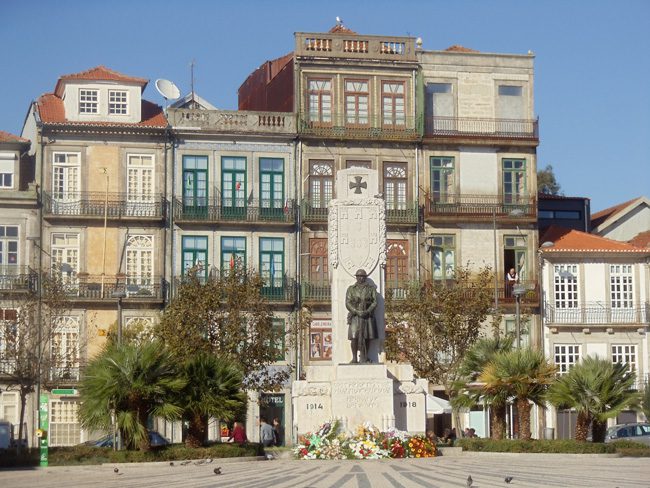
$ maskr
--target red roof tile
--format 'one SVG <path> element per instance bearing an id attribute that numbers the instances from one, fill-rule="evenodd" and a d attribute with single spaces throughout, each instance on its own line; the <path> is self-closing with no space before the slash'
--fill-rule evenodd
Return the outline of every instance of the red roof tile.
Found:
<path id="1" fill-rule="evenodd" d="M 449 47 L 444 51 L 453 52 L 454 52 L 475 53 L 477 53 L 481 52 L 479 51 L 459 45 L 453 45 Z"/>
<path id="2" fill-rule="evenodd" d="M 7 132 L 3 131 L 0 130 L 0 143 L 3 142 L 14 143 L 18 142 L 19 143 L 30 143 L 30 141 L 21 137 L 12 134 Z"/>
<path id="3" fill-rule="evenodd" d="M 139 84 L 142 88 L 143 91 L 149 80 L 142 78 L 134 77 L 126 75 L 110 69 L 102 65 L 77 73 L 65 75 L 62 75 L 57 82 L 54 93 L 61 97 L 64 81 L 71 80 L 89 80 L 110 81 L 114 81 Z"/>
<path id="4" fill-rule="evenodd" d="M 595 213 L 591 215 L 591 220 L 592 228 L 595 228 L 606 220 L 611 216 L 620 211 L 624 209 L 628 206 L 641 198 L 642 197 L 637 197 L 628 201 L 618 204 Z"/>
<path id="5" fill-rule="evenodd" d="M 115 126 L 132 127 L 136 126 L 157 127 L 167 127 L 167 120 L 161 107 L 153 103 L 146 100 L 142 100 L 141 105 L 141 122 L 137 123 L 130 123 L 103 121 L 101 122 L 79 121 L 70 121 L 66 119 L 63 100 L 52 93 L 43 95 L 38 99 L 37 104 L 39 115 L 43 123 L 48 124 L 67 124 L 85 126 Z"/>
<path id="6" fill-rule="evenodd" d="M 357 35 L 357 33 L 348 28 L 341 24 L 337 24 L 329 30 L 329 33 L 340 33 Z"/>
<path id="7" fill-rule="evenodd" d="M 640 233 L 627 242 L 630 244 L 637 247 L 644 248 L 650 248 L 650 231 L 645 231 Z"/>
<path id="8" fill-rule="evenodd" d="M 630 244 L 609 239 L 592 234 L 557 226 L 550 226 L 540 239 L 540 243 L 553 242 L 553 246 L 547 247 L 541 246 L 541 252 L 577 252 L 610 253 L 650 253 L 650 250 L 641 248 Z"/>

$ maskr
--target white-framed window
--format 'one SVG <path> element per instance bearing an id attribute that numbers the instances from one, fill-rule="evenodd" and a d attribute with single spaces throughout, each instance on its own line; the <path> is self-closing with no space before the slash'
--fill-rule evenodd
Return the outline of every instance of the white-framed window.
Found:
<path id="1" fill-rule="evenodd" d="M 90 89 L 80 89 L 79 94 L 79 114 L 97 114 L 98 112 L 99 93 L 98 90 Z"/>
<path id="2" fill-rule="evenodd" d="M 53 233 L 51 236 L 51 249 L 52 265 L 57 267 L 68 283 L 73 283 L 76 279 L 76 275 L 79 270 L 79 233 Z"/>
<path id="3" fill-rule="evenodd" d="M 613 309 L 628 309 L 633 307 L 633 282 L 632 265 L 626 264 L 619 264 L 615 265 L 610 265 L 610 291 L 611 305 Z"/>
<path id="4" fill-rule="evenodd" d="M 80 325 L 78 317 L 59 317 L 54 324 L 50 344 L 50 359 L 51 363 L 50 372 L 52 380 L 79 380 L 80 356 L 80 344 L 79 340 L 80 332 Z"/>
<path id="5" fill-rule="evenodd" d="M 143 154 L 129 154 L 127 157 L 127 193 L 128 211 L 130 216 L 150 216 L 152 212 L 156 212 L 154 201 L 154 156 Z"/>
<path id="6" fill-rule="evenodd" d="M 127 99 L 128 95 L 128 92 L 124 90 L 109 90 L 109 114 L 114 115 L 128 115 L 128 103 Z"/>
<path id="7" fill-rule="evenodd" d="M 50 446 L 72 446 L 81 443 L 81 426 L 78 417 L 80 402 L 72 399 L 51 399 L 49 407 L 50 412 L 48 437 Z"/>
<path id="8" fill-rule="evenodd" d="M 554 265 L 554 301 L 556 309 L 574 309 L 578 307 L 578 266 L 574 264 L 564 264 L 560 265 Z"/>
<path id="9" fill-rule="evenodd" d="M 18 248 L 19 250 L 18 226 L 0 225 L 0 269 L 6 271 L 6 266 L 16 266 L 19 261 Z"/>
<path id="10" fill-rule="evenodd" d="M 15 427 L 14 435 L 16 439 L 18 435 L 19 420 L 19 394 L 15 391 L 5 391 L 0 393 L 0 419 L 11 422 Z"/>
<path id="11" fill-rule="evenodd" d="M 153 256 L 154 250 L 153 243 L 154 237 L 151 235 L 135 235 L 128 238 L 126 248 L 126 264 L 127 286 L 127 293 L 135 295 L 146 293 L 153 293 Z"/>
<path id="12" fill-rule="evenodd" d="M 54 152 L 53 155 L 53 170 L 52 191 L 54 200 L 74 200 L 79 198 L 79 184 L 80 162 L 80 153 L 75 153 Z"/>
<path id="13" fill-rule="evenodd" d="M 612 360 L 613 363 L 619 363 L 628 365 L 629 371 L 636 371 L 637 358 L 636 351 L 636 345 L 632 344 L 618 344 L 611 346 Z"/>
<path id="14" fill-rule="evenodd" d="M 558 374 L 564 374 L 569 371 L 571 367 L 579 361 L 581 356 L 581 346 L 574 344 L 556 344 L 554 347 L 554 362 L 558 369 Z"/>
<path id="15" fill-rule="evenodd" d="M 19 339 L 17 325 L 18 311 L 12 308 L 0 309 L 0 373 L 13 374 L 16 368 L 16 346 Z M 4 418 L 0 415 L 0 419 Z"/>
<path id="16" fill-rule="evenodd" d="M 407 163 L 384 163 L 384 191 L 387 210 L 404 210 L 407 206 Z"/>
<path id="17" fill-rule="evenodd" d="M 0 188 L 7 189 L 13 188 L 16 155 L 11 152 L 0 152 Z"/>

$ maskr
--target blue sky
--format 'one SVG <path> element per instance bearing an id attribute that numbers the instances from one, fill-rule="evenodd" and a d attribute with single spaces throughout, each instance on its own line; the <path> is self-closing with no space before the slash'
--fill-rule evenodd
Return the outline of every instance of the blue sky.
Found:
<path id="1" fill-rule="evenodd" d="M 164 77 L 173 80 L 185 94 L 190 90 L 190 61 L 195 59 L 195 91 L 222 110 L 237 108 L 236 90 L 246 76 L 267 59 L 274 58 L 293 50 L 293 32 L 322 32 L 330 29 L 339 15 L 347 27 L 364 34 L 409 35 L 422 37 L 424 49 L 438 50 L 456 43 L 485 52 L 535 53 L 535 107 L 540 119 L 539 165 L 552 164 L 565 194 L 592 198 L 592 212 L 640 195 L 650 195 L 650 0 L 444 0 L 267 1 L 133 0 L 90 1 L 0 0 L 0 42 L 4 52 L 0 88 L 4 100 L 0 115 L 0 129 L 19 135 L 30 101 L 53 88 L 59 76 L 103 64 L 120 72 L 153 80 Z M 151 82 L 145 93 L 148 99 L 163 104 Z"/>

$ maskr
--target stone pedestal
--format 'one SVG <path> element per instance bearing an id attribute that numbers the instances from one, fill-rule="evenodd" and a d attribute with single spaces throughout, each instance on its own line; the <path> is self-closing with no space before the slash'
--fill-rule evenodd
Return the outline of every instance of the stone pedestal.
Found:
<path id="1" fill-rule="evenodd" d="M 308 380 L 294 382 L 292 392 L 294 408 L 294 422 L 299 434 L 314 431 L 326 421 L 337 419 L 344 430 L 352 430 L 366 421 L 383 430 L 393 427 L 413 433 L 424 433 L 426 419 L 425 406 L 426 380 L 413 380 L 412 369 L 408 366 L 395 373 L 395 369 L 382 364 L 354 365 L 341 364 L 334 366 L 315 366 L 306 368 Z"/>

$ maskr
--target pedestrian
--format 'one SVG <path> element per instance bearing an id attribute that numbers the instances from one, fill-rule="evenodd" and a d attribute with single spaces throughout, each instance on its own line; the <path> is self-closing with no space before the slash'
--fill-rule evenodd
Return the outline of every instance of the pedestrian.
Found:
<path id="1" fill-rule="evenodd" d="M 228 439 L 229 443 L 232 439 L 236 443 L 241 445 L 247 442 L 247 438 L 245 428 L 241 422 L 234 422 L 234 426 L 230 436 Z"/>
<path id="2" fill-rule="evenodd" d="M 274 443 L 274 431 L 272 426 L 268 424 L 266 417 L 260 417 L 260 439 L 264 447 L 271 447 Z"/>
<path id="3" fill-rule="evenodd" d="M 274 442 L 274 446 L 279 446 L 283 445 L 283 436 L 282 427 L 279 418 L 275 417 L 273 420 Z"/>

